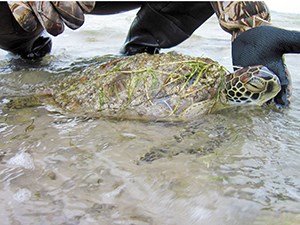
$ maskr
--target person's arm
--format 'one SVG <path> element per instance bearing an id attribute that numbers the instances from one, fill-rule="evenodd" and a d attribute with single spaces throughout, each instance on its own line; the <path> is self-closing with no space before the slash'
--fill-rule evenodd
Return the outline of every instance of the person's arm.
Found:
<path id="1" fill-rule="evenodd" d="M 216 2 L 210 2 L 218 18 L 221 28 L 232 35 L 232 41 L 240 34 L 243 32 L 258 26 L 271 25 L 270 20 L 271 22 L 270 13 L 266 4 L 260 1 L 233 1 L 225 2 L 220 1 Z"/>

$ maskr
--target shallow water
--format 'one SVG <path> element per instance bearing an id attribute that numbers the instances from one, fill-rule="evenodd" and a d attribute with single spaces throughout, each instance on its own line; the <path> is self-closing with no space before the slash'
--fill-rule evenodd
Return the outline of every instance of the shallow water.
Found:
<path id="1" fill-rule="evenodd" d="M 99 60 L 98 56 L 117 53 L 124 40 L 135 11 L 113 16 L 87 17 L 86 26 L 75 32 L 67 30 L 64 34 L 54 39 L 54 48 L 52 54 L 39 62 L 27 62 L 0 51 L 0 181 L 0 210 L 1 224 L 134 224 L 138 225 L 151 224 L 226 224 L 230 225 L 251 224 L 259 225 L 270 224 L 300 224 L 300 218 L 300 112 L 300 100 L 299 55 L 287 55 L 287 62 L 293 81 L 293 100 L 290 108 L 282 111 L 266 108 L 244 108 L 225 110 L 217 114 L 204 116 L 193 122 L 161 122 L 121 121 L 82 117 L 57 112 L 49 106 L 24 108 L 7 111 L 4 106 L 10 97 L 28 94 L 31 88 L 39 86 L 67 73 L 79 70 Z M 184 54 L 206 56 L 215 59 L 230 69 L 230 36 L 221 30 L 213 17 L 187 41 L 173 49 Z M 299 29 L 300 15 L 293 15 L 273 13 L 273 23 L 286 28 Z"/>

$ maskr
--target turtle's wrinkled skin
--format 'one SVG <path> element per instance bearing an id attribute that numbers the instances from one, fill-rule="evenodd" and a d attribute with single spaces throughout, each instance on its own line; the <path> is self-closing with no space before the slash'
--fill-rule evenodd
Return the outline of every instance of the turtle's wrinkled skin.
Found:
<path id="1" fill-rule="evenodd" d="M 199 115 L 216 111 L 234 104 L 248 104 L 261 105 L 274 97 L 280 89 L 280 84 L 276 75 L 261 66 L 243 68 L 231 74 L 222 66 L 210 59 L 206 58 L 193 57 L 176 54 L 165 54 L 149 55 L 145 53 L 127 57 L 114 59 L 99 65 L 91 65 L 83 71 L 72 74 L 39 91 L 39 97 L 46 103 L 55 104 L 67 111 L 77 113 L 87 113 L 110 117 L 142 119 L 193 118 Z"/>

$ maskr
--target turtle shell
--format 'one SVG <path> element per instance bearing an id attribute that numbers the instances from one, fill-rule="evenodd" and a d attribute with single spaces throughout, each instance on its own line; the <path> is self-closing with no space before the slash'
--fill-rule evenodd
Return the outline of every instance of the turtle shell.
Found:
<path id="1" fill-rule="evenodd" d="M 194 104 L 213 102 L 220 93 L 218 91 L 220 84 L 228 72 L 225 68 L 216 62 L 207 58 L 193 57 L 176 54 L 164 54 L 150 55 L 145 53 L 133 56 L 114 59 L 100 65 L 90 66 L 86 69 L 78 74 L 74 74 L 59 81 L 51 86 L 52 97 L 59 106 L 69 111 L 94 112 L 109 116 L 133 117 L 163 118 L 173 116 L 180 117 Z M 209 111 L 211 107 L 205 107 L 205 112 Z"/>

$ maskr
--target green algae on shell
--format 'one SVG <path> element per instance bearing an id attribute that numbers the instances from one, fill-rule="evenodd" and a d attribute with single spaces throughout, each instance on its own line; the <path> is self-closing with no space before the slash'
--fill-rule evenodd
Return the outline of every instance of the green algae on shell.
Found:
<path id="1" fill-rule="evenodd" d="M 104 116 L 132 118 L 144 118 L 192 117 L 196 114 L 208 113 L 213 110 L 214 103 L 219 102 L 222 98 L 224 103 L 226 102 L 224 94 L 221 87 L 224 83 L 225 75 L 229 73 L 225 68 L 213 60 L 206 58 L 193 57 L 176 54 L 160 54 L 156 55 L 140 54 L 139 55 L 115 59 L 103 64 L 89 67 L 81 73 L 74 74 L 53 85 L 49 88 L 53 99 L 61 108 L 74 112 L 99 113 Z"/>

